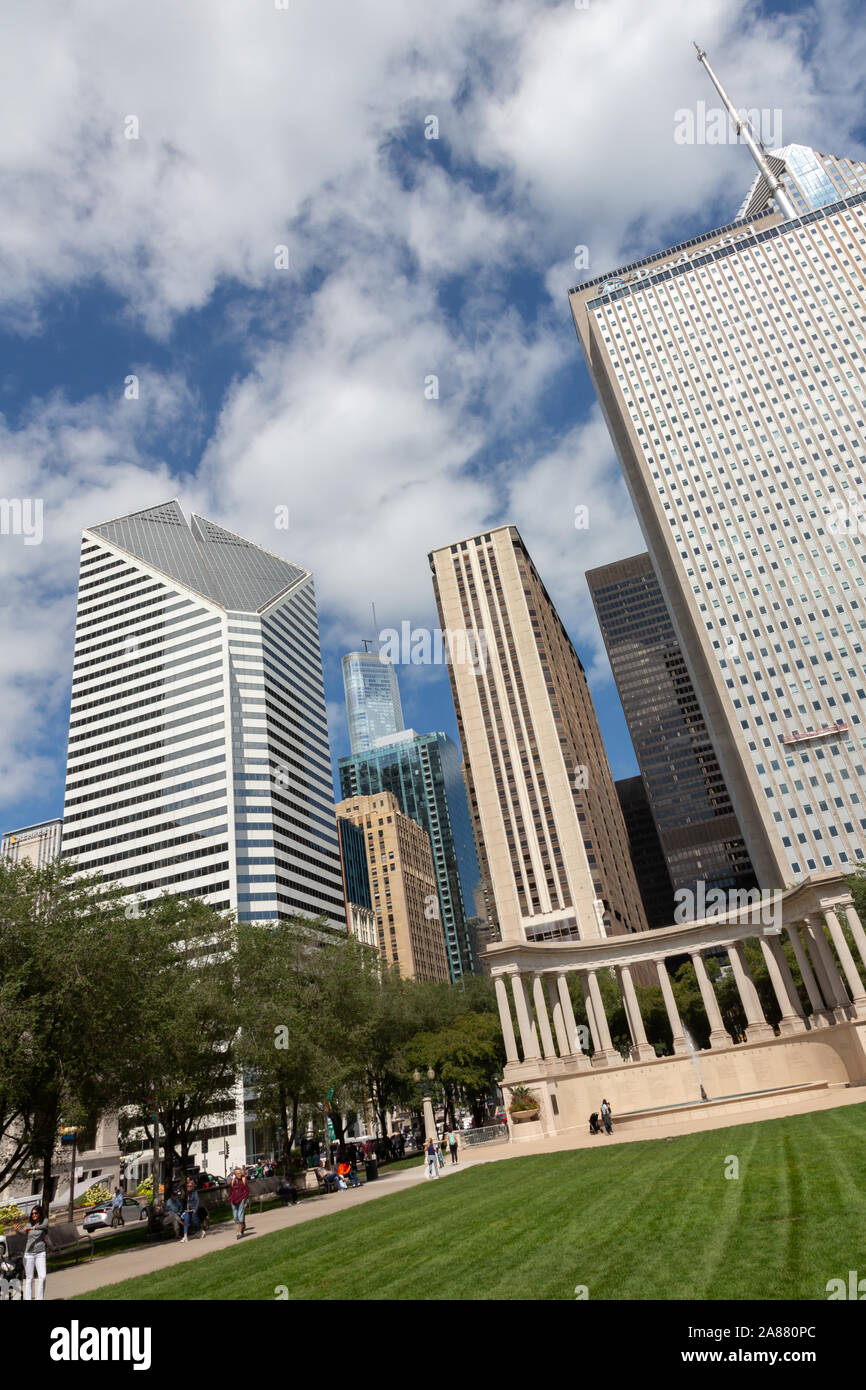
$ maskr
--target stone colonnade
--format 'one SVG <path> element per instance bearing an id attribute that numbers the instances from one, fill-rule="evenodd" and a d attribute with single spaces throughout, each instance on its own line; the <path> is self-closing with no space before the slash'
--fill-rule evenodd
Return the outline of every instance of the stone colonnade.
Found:
<path id="1" fill-rule="evenodd" d="M 765 1016 L 743 949 L 747 939 L 758 939 L 780 1012 L 778 1036 L 791 1035 L 866 1018 L 866 935 L 849 894 L 833 894 L 831 904 L 795 889 L 782 896 L 782 911 L 768 924 L 753 920 L 761 908 L 674 928 L 566 945 L 546 944 L 514 953 L 501 946 L 490 955 L 507 1060 L 506 1076 L 526 1063 L 566 1063 L 569 1071 L 623 1065 L 623 1057 L 613 1045 L 598 980 L 598 970 L 612 967 L 618 983 L 630 1037 L 631 1061 L 653 1060 L 656 1052 L 647 1038 L 631 971 L 636 963 L 649 962 L 656 971 L 669 1022 L 675 1056 L 690 1051 L 665 962 L 669 957 L 691 957 L 709 1026 L 709 1050 L 730 1048 L 735 1041 L 724 1026 L 715 991 L 706 971 L 705 952 L 726 951 L 746 1020 L 746 1042 L 774 1039 L 776 1032 Z M 589 1036 L 576 1023 L 567 975 L 578 974 L 586 1010 Z M 788 935 L 811 1008 L 805 1009 L 783 949 L 784 933 Z M 843 911 L 860 960 L 855 959 L 839 920 Z M 512 1021 L 511 999 L 517 1021 L 517 1034 Z M 502 957 L 517 954 L 517 963 Z M 532 966 L 523 963 L 530 953 Z"/>

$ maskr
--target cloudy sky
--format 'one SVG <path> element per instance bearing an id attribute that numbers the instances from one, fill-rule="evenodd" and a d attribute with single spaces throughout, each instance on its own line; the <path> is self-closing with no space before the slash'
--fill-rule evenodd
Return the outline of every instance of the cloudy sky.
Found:
<path id="1" fill-rule="evenodd" d="M 636 770 L 583 578 L 585 569 L 644 548 L 576 343 L 567 303 L 568 286 L 733 218 L 754 171 L 743 147 L 676 143 L 676 111 L 719 105 L 690 43 L 697 37 L 740 105 L 781 113 L 782 140 L 864 157 L 866 41 L 860 5 L 841 0 L 781 4 L 726 0 L 293 0 L 6 0 L 0 25 L 0 497 L 43 500 L 43 543 L 0 534 L 4 606 L 0 668 L 0 830 L 61 813 L 78 546 L 82 527 L 171 498 L 312 569 L 316 575 L 334 756 L 347 751 L 339 657 L 371 633 L 370 602 L 382 627 L 435 625 L 427 551 L 504 521 L 518 525 L 588 668 L 615 776 Z M 406 723 L 455 732 L 447 675 L 440 667 L 400 669 Z M 574 529 L 577 505 L 589 507 L 589 529 Z M 124 380 L 137 376 L 139 399 L 126 399 Z M 575 269 L 575 248 L 584 246 L 590 265 Z M 287 506 L 289 531 L 274 525 Z"/>

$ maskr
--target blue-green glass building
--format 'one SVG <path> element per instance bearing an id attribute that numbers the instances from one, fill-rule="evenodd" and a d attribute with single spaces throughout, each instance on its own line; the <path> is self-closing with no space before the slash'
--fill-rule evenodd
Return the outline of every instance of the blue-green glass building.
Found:
<path id="1" fill-rule="evenodd" d="M 427 830 L 432 845 L 443 930 L 452 980 L 457 981 L 475 968 L 466 918 L 474 916 L 474 893 L 479 881 L 479 871 L 458 745 L 442 732 L 419 734 L 412 729 L 378 740 L 367 750 L 339 759 L 341 798 L 392 791 L 404 813 Z"/>

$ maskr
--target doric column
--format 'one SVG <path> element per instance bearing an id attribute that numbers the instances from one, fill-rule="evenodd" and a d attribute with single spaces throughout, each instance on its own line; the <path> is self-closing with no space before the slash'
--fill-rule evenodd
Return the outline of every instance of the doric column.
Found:
<path id="1" fill-rule="evenodd" d="M 580 1068 L 590 1067 L 591 1063 L 588 1051 L 584 1051 L 581 1040 L 578 1035 L 578 1027 L 575 1017 L 566 974 L 561 972 L 557 978 L 557 985 L 560 1001 L 562 1006 L 565 1029 L 569 1043 L 568 1052 L 575 1060 L 575 1064 Z"/>
<path id="2" fill-rule="evenodd" d="M 823 993 L 834 1021 L 843 1022 L 847 1020 L 850 1001 L 824 933 L 823 922 L 813 914 L 807 914 L 804 925 L 805 935 L 812 948 L 812 960 Z"/>
<path id="3" fill-rule="evenodd" d="M 732 1044 L 732 1040 L 723 1023 L 714 989 L 707 973 L 705 964 L 701 952 L 694 952 L 691 957 L 705 1010 L 710 1026 L 710 1048 L 727 1047 Z"/>
<path id="4" fill-rule="evenodd" d="M 559 1057 L 566 1057 L 571 1050 L 565 1025 L 563 1010 L 557 987 L 557 978 L 549 973 L 546 977 L 546 988 L 550 1013 L 552 1019 Z"/>
<path id="5" fill-rule="evenodd" d="M 654 1048 L 648 1043 L 636 993 L 628 965 L 621 965 L 619 969 L 620 986 L 632 1041 L 631 1055 L 633 1060 L 654 1060 L 656 1055 Z"/>
<path id="6" fill-rule="evenodd" d="M 517 1016 L 524 1061 L 540 1060 L 540 1054 L 534 1022 L 531 1018 L 526 997 L 524 981 L 521 974 L 516 973 L 511 976 L 511 981 Z"/>
<path id="7" fill-rule="evenodd" d="M 746 962 L 742 942 L 735 942 L 726 948 L 747 1020 L 746 1039 L 750 1042 L 774 1037 L 774 1031 L 764 1015 L 758 994 Z"/>
<path id="8" fill-rule="evenodd" d="M 786 960 L 779 937 L 774 935 L 758 938 L 767 967 L 770 979 L 781 1013 L 779 1028 L 781 1035 L 804 1031 L 806 1027 L 805 1018 L 795 984 Z"/>
<path id="9" fill-rule="evenodd" d="M 855 940 L 862 963 L 866 968 L 866 934 L 852 900 L 843 907 L 847 923 Z"/>
<path id="10" fill-rule="evenodd" d="M 791 924 L 786 927 L 800 972 L 813 1010 L 808 1019 L 811 1028 L 828 1026 L 832 1019 L 832 1014 L 827 1010 L 811 965 L 808 954 L 799 930 L 798 924 Z"/>
<path id="11" fill-rule="evenodd" d="M 828 908 L 823 913 L 839 958 L 851 995 L 851 999 L 855 1016 L 862 1017 L 866 1014 L 866 992 L 851 951 L 835 910 Z"/>
<path id="12" fill-rule="evenodd" d="M 494 983 L 501 1025 L 505 1046 L 507 1062 L 514 1063 L 520 1060 L 511 1016 L 505 979 L 501 976 L 495 976 Z"/>
<path id="13" fill-rule="evenodd" d="M 608 1065 L 622 1062 L 621 1056 L 613 1047 L 600 989 L 595 969 L 586 971 L 588 1013 L 595 1046 L 594 1065 Z"/>
<path id="14" fill-rule="evenodd" d="M 675 1055 L 680 1054 L 688 1054 L 689 1049 L 685 1039 L 683 1025 L 677 1007 L 669 975 L 664 960 L 657 960 L 655 964 L 672 1034 L 673 1050 Z"/>
<path id="15" fill-rule="evenodd" d="M 556 1058 L 556 1051 L 550 1025 L 542 980 L 536 973 L 533 977 L 533 1000 L 536 1016 L 540 1030 L 544 1059 L 549 1060 Z"/>

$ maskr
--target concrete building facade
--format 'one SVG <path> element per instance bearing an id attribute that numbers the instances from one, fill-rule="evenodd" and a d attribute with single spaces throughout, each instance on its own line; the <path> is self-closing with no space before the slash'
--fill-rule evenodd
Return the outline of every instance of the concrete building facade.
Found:
<path id="1" fill-rule="evenodd" d="M 447 981 L 450 977 L 438 905 L 437 883 L 429 837 L 423 828 L 404 814 L 392 792 L 346 798 L 337 805 L 337 817 L 349 820 L 363 832 L 366 846 L 367 868 L 373 907 L 376 918 L 380 955 L 404 977 L 425 981 Z"/>
<path id="2" fill-rule="evenodd" d="M 449 669 L 470 794 L 494 898 L 502 947 L 532 942 L 602 939 L 605 935 L 645 930 L 646 922 L 628 851 L 627 835 L 583 668 L 516 528 L 505 526 L 434 551 L 430 558 L 440 622 L 446 631 L 467 634 L 464 649 L 484 653 L 484 660 L 450 662 Z"/>

